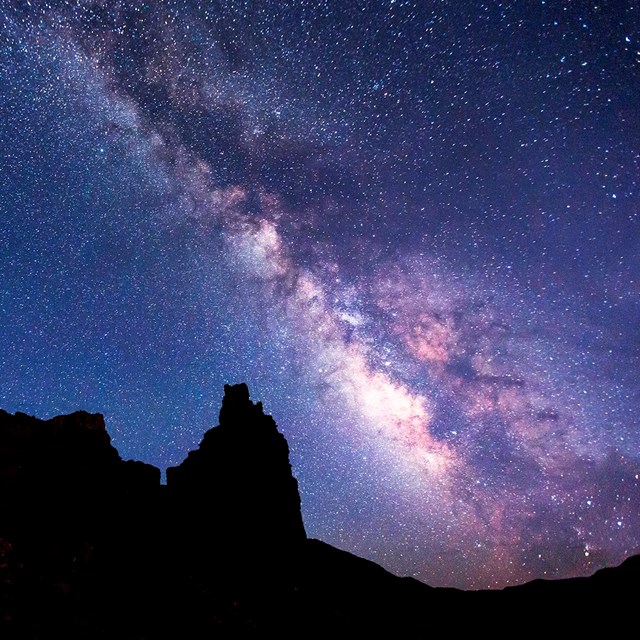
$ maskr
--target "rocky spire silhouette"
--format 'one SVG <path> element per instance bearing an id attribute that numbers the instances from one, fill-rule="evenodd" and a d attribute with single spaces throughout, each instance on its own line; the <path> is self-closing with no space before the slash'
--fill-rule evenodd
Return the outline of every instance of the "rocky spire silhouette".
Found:
<path id="1" fill-rule="evenodd" d="M 245 383 L 226 386 L 219 417 L 219 425 L 206 432 L 198 449 L 190 452 L 181 465 L 167 469 L 167 484 L 169 493 L 180 512 L 179 516 L 183 524 L 190 523 L 190 528 L 197 536 L 208 538 L 211 542 L 236 548 L 268 545 L 272 549 L 298 543 L 306 539 L 297 482 L 292 473 L 287 442 L 270 415 L 265 415 L 261 402 L 253 403 L 250 399 L 248 387 Z"/>

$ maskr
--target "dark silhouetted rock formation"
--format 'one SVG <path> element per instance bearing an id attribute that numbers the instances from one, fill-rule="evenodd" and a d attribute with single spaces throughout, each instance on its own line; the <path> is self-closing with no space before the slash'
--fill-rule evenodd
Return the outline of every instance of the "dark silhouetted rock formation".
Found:
<path id="1" fill-rule="evenodd" d="M 218 426 L 208 431 L 199 446 L 181 465 L 167 470 L 167 486 L 161 486 L 159 469 L 139 462 L 123 461 L 112 446 L 101 415 L 80 412 L 44 421 L 19 413 L 14 416 L 0 410 L 0 638 L 181 638 L 266 636 L 295 637 L 392 634 L 396 637 L 426 637 L 437 631 L 452 633 L 585 633 L 592 630 L 593 616 L 610 625 L 635 622 L 634 604 L 640 582 L 640 557 L 631 558 L 619 567 L 602 570 L 590 578 L 536 582 L 499 591 L 466 592 L 432 588 L 413 579 L 395 577 L 378 565 L 305 536 L 297 483 L 291 472 L 288 445 L 272 418 L 250 400 L 247 386 L 226 386 Z"/>
<path id="2" fill-rule="evenodd" d="M 242 550 L 240 557 L 246 558 L 249 550 L 268 549 L 271 556 L 280 551 L 285 552 L 293 545 L 298 545 L 306 539 L 297 482 L 292 474 L 287 441 L 279 431 L 272 417 L 264 414 L 261 403 L 254 404 L 250 399 L 246 383 L 233 386 L 226 385 L 219 417 L 219 426 L 207 431 L 198 449 L 190 452 L 181 465 L 167 469 L 167 487 L 182 528 L 193 540 L 195 536 L 209 548 L 219 549 L 223 547 L 233 552 Z"/>
<path id="3" fill-rule="evenodd" d="M 157 528 L 161 490 L 159 469 L 141 462 L 123 461 L 111 443 L 101 415 L 78 412 L 44 421 L 19 413 L 14 416 L 0 410 L 0 547 L 4 556 L 5 578 L 0 587 L 0 619 L 30 637 L 66 632 L 73 619 L 95 628 L 98 618 L 107 615 L 107 607 L 132 594 L 128 587 L 145 580 L 153 561 L 147 550 Z M 115 589 L 116 571 L 127 577 L 123 587 Z"/>
<path id="4" fill-rule="evenodd" d="M 78 412 L 44 421 L 19 413 L 13 417 L 0 409 L 0 534 L 14 536 L 35 545 L 46 536 L 49 541 L 56 540 L 63 546 L 76 538 L 85 542 L 115 534 L 114 514 L 139 520 L 146 507 L 158 499 L 160 470 L 142 462 L 123 462 L 116 449 L 112 446 L 101 415 Z"/>

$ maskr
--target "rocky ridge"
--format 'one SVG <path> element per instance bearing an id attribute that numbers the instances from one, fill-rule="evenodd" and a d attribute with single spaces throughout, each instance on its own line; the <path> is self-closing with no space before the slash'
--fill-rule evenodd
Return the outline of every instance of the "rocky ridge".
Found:
<path id="1" fill-rule="evenodd" d="M 535 582 L 499 591 L 466 592 L 432 588 L 413 579 L 393 576 L 378 565 L 305 536 L 298 485 L 291 471 L 288 445 L 272 417 L 264 414 L 261 403 L 251 402 L 247 385 L 226 385 L 218 426 L 206 432 L 198 449 L 189 453 L 183 463 L 167 470 L 167 486 L 160 484 L 160 470 L 143 462 L 123 461 L 111 442 L 101 415 L 79 412 L 45 421 L 20 413 L 12 415 L 0 410 L 0 636 L 28 638 L 197 638 L 216 633 L 241 635 L 277 632 L 286 636 L 325 633 L 401 633 L 428 636 L 446 611 L 463 611 L 450 622 L 456 631 L 516 631 L 525 619 L 529 630 L 585 632 L 591 628 L 591 617 L 578 615 L 581 610 L 627 622 L 634 621 L 632 604 L 640 584 L 640 557 L 631 558 L 619 567 L 603 570 L 588 578 Z"/>

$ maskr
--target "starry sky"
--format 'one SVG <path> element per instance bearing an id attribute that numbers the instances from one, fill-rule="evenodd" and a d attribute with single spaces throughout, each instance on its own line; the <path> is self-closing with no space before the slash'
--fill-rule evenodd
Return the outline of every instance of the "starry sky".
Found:
<path id="1" fill-rule="evenodd" d="M 246 382 L 289 440 L 308 534 L 438 587 L 497 588 L 533 579 L 586 575 L 640 551 L 640 6 L 636 1 L 321 0 L 0 1 L 0 407 L 44 418 L 81 409 L 102 413 L 121 455 L 165 467 L 178 464 L 217 420 L 224 383 Z"/>

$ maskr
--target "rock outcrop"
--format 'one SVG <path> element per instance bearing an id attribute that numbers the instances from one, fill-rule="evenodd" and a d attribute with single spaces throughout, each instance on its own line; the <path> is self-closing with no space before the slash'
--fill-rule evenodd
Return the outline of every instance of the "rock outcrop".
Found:
<path id="1" fill-rule="evenodd" d="M 219 425 L 206 432 L 198 449 L 190 452 L 181 465 L 167 469 L 167 482 L 168 492 L 177 513 L 181 528 L 206 543 L 208 547 L 240 551 L 245 558 L 251 551 L 269 549 L 270 555 L 299 544 L 306 539 L 297 481 L 292 474 L 287 441 L 279 431 L 273 418 L 263 412 L 262 403 L 253 404 L 246 383 L 233 386 L 226 385 L 219 417 Z"/>
<path id="2" fill-rule="evenodd" d="M 103 416 L 82 411 L 44 421 L 19 412 L 13 416 L 0 409 L 0 535 L 15 535 L 35 541 L 42 538 L 95 537 L 104 536 L 105 532 L 113 533 L 116 514 L 139 513 L 142 507 L 157 498 L 160 482 L 160 470 L 142 462 L 122 461 L 106 430 Z"/>

